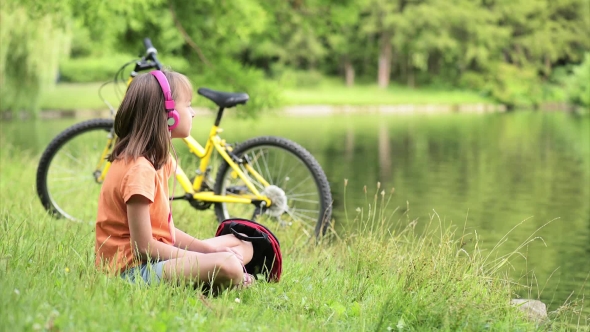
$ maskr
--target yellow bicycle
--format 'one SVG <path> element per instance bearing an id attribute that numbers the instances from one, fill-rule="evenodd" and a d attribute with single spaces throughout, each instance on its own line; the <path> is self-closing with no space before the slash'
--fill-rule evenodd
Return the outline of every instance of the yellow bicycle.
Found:
<path id="1" fill-rule="evenodd" d="M 220 124 L 224 109 L 247 103 L 249 96 L 245 93 L 229 93 L 200 88 L 197 93 L 214 102 L 218 107 L 217 117 L 204 147 L 191 137 L 183 139 L 190 152 L 201 159 L 194 179 L 190 179 L 179 165 L 176 178 L 185 194 L 170 198 L 176 200 L 185 200 L 198 210 L 205 210 L 213 206 L 218 221 L 236 217 L 256 219 L 267 226 L 288 227 L 308 237 L 322 235 L 330 225 L 332 198 L 328 181 L 320 165 L 310 153 L 298 144 L 284 138 L 271 136 L 256 137 L 235 145 L 229 144 L 218 135 L 222 132 Z M 43 153 L 38 166 L 36 181 L 38 195 L 45 209 L 55 217 L 79 221 L 94 221 L 100 187 L 110 167 L 106 157 L 111 151 L 116 140 L 113 128 L 114 119 L 90 119 L 69 127 L 54 138 Z M 147 37 L 144 41 L 147 54 L 135 62 L 135 67 L 129 78 L 128 83 L 141 71 L 163 68 L 157 58 L 157 52 Z M 222 159 L 213 182 L 210 161 L 216 151 Z"/>

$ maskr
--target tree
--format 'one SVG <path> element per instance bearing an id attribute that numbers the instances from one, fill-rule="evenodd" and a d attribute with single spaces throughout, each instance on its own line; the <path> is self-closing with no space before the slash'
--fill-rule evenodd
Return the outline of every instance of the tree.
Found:
<path id="1" fill-rule="evenodd" d="M 378 72 L 377 80 L 379 87 L 386 88 L 389 84 L 391 72 L 391 66 L 394 54 L 392 47 L 392 41 L 395 36 L 395 27 L 398 22 L 405 19 L 402 15 L 407 3 L 407 0 L 369 0 L 365 9 L 367 14 L 363 20 L 363 31 L 368 34 L 375 34 L 379 39 Z"/>
<path id="2" fill-rule="evenodd" d="M 586 38 L 581 38 L 588 29 L 590 20 L 583 10 L 584 0 L 534 1 L 522 1 L 498 0 L 487 3 L 487 9 L 499 15 L 498 25 L 508 27 L 509 37 L 501 50 L 502 62 L 491 62 L 482 75 L 488 77 L 486 90 L 490 92 L 493 97 L 513 108 L 519 105 L 528 105 L 537 106 L 543 99 L 541 86 L 551 73 L 554 64 L 577 62 L 581 61 L 583 51 L 590 46 L 590 41 Z"/>
<path id="3" fill-rule="evenodd" d="M 313 71 L 314 75 L 296 75 L 319 81 L 320 75 L 343 75 L 347 84 L 352 85 L 357 77 L 377 75 L 377 84 L 384 89 L 392 80 L 412 87 L 422 85 L 442 85 L 476 90 L 510 107 L 538 105 L 545 98 L 544 91 L 558 80 L 551 77 L 555 71 L 573 74 L 571 70 L 560 70 L 580 63 L 590 47 L 587 32 L 590 28 L 589 2 L 585 0 L 338 0 L 300 0 L 278 1 L 244 0 L 215 2 L 210 0 L 108 0 L 100 1 L 6 0 L 0 3 L 0 85 L 0 110 L 34 110 L 38 104 L 39 94 L 54 82 L 58 64 L 70 54 L 75 58 L 109 57 L 118 54 L 139 54 L 142 50 L 141 39 L 150 37 L 164 58 L 170 55 L 191 65 L 185 71 L 197 85 L 207 85 L 218 89 L 247 91 L 252 98 L 246 109 L 247 114 L 278 105 L 278 85 L 267 82 L 266 78 L 276 79 L 288 73 L 304 70 Z"/>
<path id="4" fill-rule="evenodd" d="M 336 58 L 344 74 L 344 79 L 347 86 L 354 86 L 355 74 L 355 63 L 361 61 L 365 50 L 363 43 L 365 37 L 361 32 L 360 22 L 362 10 L 366 7 L 367 0 L 351 0 L 342 2 L 338 1 L 331 4 L 329 8 L 329 14 L 324 16 L 327 21 L 323 23 L 328 27 L 324 37 L 330 49 L 329 60 Z"/>
<path id="5" fill-rule="evenodd" d="M 590 53 L 586 53 L 583 61 L 580 65 L 573 68 L 573 74 L 568 79 L 566 83 L 566 89 L 569 100 L 575 104 L 583 106 L 590 110 Z"/>
<path id="6" fill-rule="evenodd" d="M 167 7 L 174 20 L 178 35 L 182 35 L 184 42 L 179 53 L 191 63 L 191 77 L 196 84 L 201 84 L 224 90 L 246 91 L 252 97 L 246 106 L 241 108 L 240 115 L 252 115 L 259 111 L 275 107 L 280 102 L 277 87 L 264 79 L 264 74 L 261 70 L 241 61 L 240 57 L 249 50 L 250 45 L 257 42 L 255 37 L 259 34 L 268 29 L 268 14 L 262 6 L 256 0 L 242 0 L 238 2 L 216 2 L 202 1 L 198 5 L 179 0 L 169 0 Z"/>
<path id="7" fill-rule="evenodd" d="M 21 110 L 37 110 L 40 94 L 55 81 L 59 60 L 67 55 L 70 38 L 70 27 L 68 18 L 70 17 L 69 5 L 67 2 L 35 1 L 22 1 L 9 0 L 0 2 L 0 42 L 2 46 L 0 50 L 0 112 L 11 111 L 15 113 Z"/>

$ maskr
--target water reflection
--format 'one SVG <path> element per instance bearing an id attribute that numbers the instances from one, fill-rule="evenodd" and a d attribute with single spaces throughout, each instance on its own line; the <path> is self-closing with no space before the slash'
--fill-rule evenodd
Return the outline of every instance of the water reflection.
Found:
<path id="1" fill-rule="evenodd" d="M 391 182 L 392 168 L 392 158 L 390 146 L 390 142 L 389 131 L 386 125 L 382 124 L 379 128 L 378 139 L 378 147 L 379 169 L 379 174 L 380 180 L 386 183 Z"/>

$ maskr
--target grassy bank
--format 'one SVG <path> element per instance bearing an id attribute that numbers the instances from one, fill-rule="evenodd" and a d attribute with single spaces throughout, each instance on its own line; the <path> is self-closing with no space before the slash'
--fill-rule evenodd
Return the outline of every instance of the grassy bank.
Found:
<path id="1" fill-rule="evenodd" d="M 256 331 L 314 331 L 319 330 L 430 331 L 434 330 L 491 331 L 568 330 L 561 322 L 576 318 L 567 307 L 549 323 L 538 327 L 526 321 L 520 312 L 508 304 L 512 296 L 511 285 L 496 269 L 503 262 L 492 260 L 478 250 L 474 236 L 460 234 L 440 225 L 436 218 L 424 233 L 415 234 L 411 220 L 392 221 L 380 213 L 379 205 L 386 199 L 376 194 L 376 200 L 360 211 L 347 211 L 358 227 L 317 246 L 293 247 L 284 242 L 284 264 L 282 281 L 277 284 L 258 283 L 255 287 L 242 291 L 227 291 L 217 298 L 204 297 L 192 290 L 164 285 L 148 288 L 128 284 L 117 278 L 109 278 L 97 272 L 93 266 L 94 225 L 53 220 L 46 216 L 36 197 L 33 177 L 38 157 L 14 150 L 5 143 L 1 146 L 0 217 L 0 328 L 8 330 L 101 331 L 117 330 L 176 331 L 186 330 L 209 331 L 251 330 Z M 175 207 L 179 227 L 199 237 L 209 237 L 215 230 L 212 213 L 192 211 L 186 204 Z"/>
<path id="2" fill-rule="evenodd" d="M 485 98 L 472 91 L 440 89 L 425 87 L 413 89 L 406 86 L 393 85 L 386 89 L 379 88 L 376 84 L 366 85 L 357 85 L 353 87 L 347 87 L 337 82 L 327 81 L 322 84 L 312 87 L 289 88 L 284 90 L 283 94 L 286 104 L 291 105 L 383 105 L 412 104 L 416 105 L 433 104 L 454 105 L 484 103 L 494 103 L 489 99 Z"/>
<path id="3" fill-rule="evenodd" d="M 284 105 L 312 105 L 316 104 L 329 105 L 380 105 L 413 104 L 421 105 L 426 104 L 462 104 L 491 103 L 491 101 L 472 92 L 466 91 L 445 90 L 428 88 L 412 89 L 402 86 L 392 86 L 387 89 L 381 89 L 374 85 L 360 85 L 350 88 L 336 82 L 326 81 L 311 88 L 287 88 L 282 90 L 282 97 Z M 41 103 L 41 109 L 58 110 L 97 109 L 106 109 L 105 105 L 98 96 L 98 89 L 102 83 L 66 83 L 58 85 L 51 90 L 44 93 Z M 119 94 L 111 84 L 103 88 L 103 96 L 116 107 L 124 89 L 124 85 L 120 85 Z M 201 98 L 195 98 L 195 104 L 210 107 L 212 103 Z"/>

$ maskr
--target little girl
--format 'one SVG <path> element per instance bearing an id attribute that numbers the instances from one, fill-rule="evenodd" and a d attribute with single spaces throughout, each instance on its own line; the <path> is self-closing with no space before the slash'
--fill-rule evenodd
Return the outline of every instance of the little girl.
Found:
<path id="1" fill-rule="evenodd" d="M 133 281 L 139 277 L 149 284 L 157 283 L 163 280 L 175 283 L 187 280 L 192 283 L 203 283 L 218 287 L 237 286 L 249 286 L 254 278 L 245 272 L 244 266 L 252 259 L 253 251 L 251 243 L 239 240 L 231 234 L 204 240 L 199 240 L 175 228 L 171 213 L 168 188 L 168 179 L 174 171 L 175 162 L 170 156 L 171 138 L 184 138 L 190 134 L 194 112 L 191 107 L 192 87 L 186 76 L 173 72 L 154 71 L 136 77 L 130 85 L 115 118 L 114 127 L 118 140 L 109 159 L 112 164 L 101 188 L 96 226 L 96 266 Z"/>

